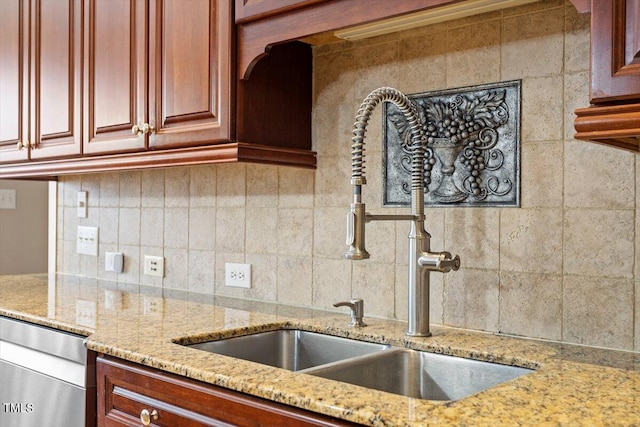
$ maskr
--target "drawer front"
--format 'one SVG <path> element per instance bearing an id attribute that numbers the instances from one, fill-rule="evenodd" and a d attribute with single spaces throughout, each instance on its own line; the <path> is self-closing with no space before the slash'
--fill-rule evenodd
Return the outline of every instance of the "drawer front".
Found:
<path id="1" fill-rule="evenodd" d="M 141 412 L 146 410 L 149 415 L 151 425 L 158 426 L 294 426 L 350 426 L 354 424 L 264 400 L 145 367 L 109 357 L 99 357 L 97 361 L 98 385 L 98 422 L 100 426 L 141 426 Z"/>

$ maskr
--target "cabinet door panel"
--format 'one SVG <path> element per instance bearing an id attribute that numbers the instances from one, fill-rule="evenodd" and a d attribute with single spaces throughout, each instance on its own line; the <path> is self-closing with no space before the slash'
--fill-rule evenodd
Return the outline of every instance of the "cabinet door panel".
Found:
<path id="1" fill-rule="evenodd" d="M 28 39 L 27 26 L 28 3 L 23 0 L 8 0 L 2 2 L 0 17 L 0 60 L 2 76 L 0 82 L 0 162 L 27 159 L 28 149 L 20 150 L 16 147 L 18 143 L 27 143 L 28 133 L 27 123 L 28 117 L 28 106 L 26 82 L 27 76 L 26 59 L 23 53 Z"/>
<path id="2" fill-rule="evenodd" d="M 228 140 L 230 136 L 230 74 L 231 14 L 229 1 L 191 0 L 188 8 L 179 0 L 159 0 L 151 3 L 150 40 L 150 106 L 155 130 L 150 136 L 149 144 L 151 148 L 194 145 Z"/>
<path id="3" fill-rule="evenodd" d="M 85 57 L 85 98 L 87 106 L 85 114 L 86 131 L 84 153 L 116 152 L 141 149 L 146 147 L 146 137 L 132 134 L 131 130 L 134 124 L 147 123 L 147 98 L 146 33 L 147 11 L 145 2 L 138 0 L 89 0 L 84 3 L 87 23 Z"/>
<path id="4" fill-rule="evenodd" d="M 32 39 L 34 43 L 31 49 L 31 99 L 30 103 L 31 115 L 31 141 L 36 141 L 36 147 L 29 150 L 32 159 L 79 154 L 81 149 L 81 120 L 82 116 L 81 91 L 81 5 L 80 0 L 61 1 L 57 0 L 34 0 L 33 14 Z"/>
<path id="5" fill-rule="evenodd" d="M 596 104 L 617 101 L 640 99 L 640 0 L 622 0 L 600 1 L 592 0 L 592 76 L 591 103 Z"/>

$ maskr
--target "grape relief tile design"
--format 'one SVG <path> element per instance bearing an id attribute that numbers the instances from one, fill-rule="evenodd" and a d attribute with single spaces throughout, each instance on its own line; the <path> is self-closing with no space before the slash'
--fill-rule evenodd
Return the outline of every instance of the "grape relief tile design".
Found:
<path id="1" fill-rule="evenodd" d="M 510 81 L 408 95 L 410 99 L 416 104 L 426 136 L 425 145 L 425 205 L 438 206 L 485 206 L 516 207 L 520 206 L 520 124 L 521 80 Z M 405 118 L 393 104 L 385 103 L 383 113 L 383 206 L 411 206 L 410 184 L 411 175 L 409 126 Z"/>

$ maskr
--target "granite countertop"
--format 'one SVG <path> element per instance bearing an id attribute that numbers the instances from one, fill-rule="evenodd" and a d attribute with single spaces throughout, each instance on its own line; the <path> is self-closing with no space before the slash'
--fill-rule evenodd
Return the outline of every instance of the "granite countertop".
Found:
<path id="1" fill-rule="evenodd" d="M 640 425 L 640 354 L 501 336 L 452 328 L 433 327 L 433 337 L 417 338 L 404 336 L 405 323 L 367 318 L 368 327 L 358 329 L 348 328 L 349 315 L 281 305 L 106 282 L 72 276 L 23 275 L 19 276 L 0 276 L 0 315 L 23 320 L 86 336 L 88 349 L 270 400 L 359 423 L 376 426 L 463 425 L 629 425 Z M 428 351 L 532 368 L 534 372 L 458 401 L 442 402 L 404 397 L 192 349 L 175 343 L 197 342 L 285 327 L 296 328 Z"/>

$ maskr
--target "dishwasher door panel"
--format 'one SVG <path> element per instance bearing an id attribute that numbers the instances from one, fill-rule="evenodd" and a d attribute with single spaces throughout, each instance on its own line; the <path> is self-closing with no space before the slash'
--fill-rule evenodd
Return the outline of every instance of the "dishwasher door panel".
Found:
<path id="1" fill-rule="evenodd" d="M 34 371 L 0 360 L 0 427 L 81 427 L 85 426 L 86 402 L 86 389 Z"/>

